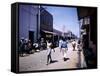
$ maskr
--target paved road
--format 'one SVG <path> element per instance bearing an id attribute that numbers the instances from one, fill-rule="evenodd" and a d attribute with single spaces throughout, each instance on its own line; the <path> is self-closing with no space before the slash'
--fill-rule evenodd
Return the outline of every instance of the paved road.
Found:
<path id="1" fill-rule="evenodd" d="M 81 68 L 86 67 L 84 59 L 83 52 L 78 52 L 76 47 L 76 51 L 72 51 L 72 46 L 70 42 L 68 45 L 67 58 L 69 59 L 67 61 L 63 61 L 62 51 L 61 53 L 58 47 L 56 49 L 55 47 L 55 52 L 52 52 L 52 58 L 54 62 L 55 63 L 52 63 L 48 65 L 46 65 L 47 59 L 47 50 L 45 50 L 38 52 L 35 53 L 25 57 L 19 57 L 19 68 L 20 66 L 19 70 L 22 71 L 29 71 L 40 70 L 44 70 L 59 69 L 68 69 L 77 68 Z"/>

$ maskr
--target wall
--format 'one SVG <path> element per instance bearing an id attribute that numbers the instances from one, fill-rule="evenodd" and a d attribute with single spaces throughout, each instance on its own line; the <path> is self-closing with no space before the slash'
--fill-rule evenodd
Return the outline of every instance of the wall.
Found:
<path id="1" fill-rule="evenodd" d="M 23 36 L 26 40 L 26 38 L 29 39 L 29 31 L 33 31 L 34 33 L 34 41 L 36 41 L 37 37 L 36 39 L 37 29 L 37 23 L 36 19 L 37 21 L 38 8 L 36 5 L 35 7 L 31 5 L 20 5 L 19 8 L 19 38 L 21 39 Z"/>

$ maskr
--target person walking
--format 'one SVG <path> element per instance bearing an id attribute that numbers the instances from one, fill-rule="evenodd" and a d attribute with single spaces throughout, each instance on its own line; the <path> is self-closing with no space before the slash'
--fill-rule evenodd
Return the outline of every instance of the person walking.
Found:
<path id="1" fill-rule="evenodd" d="M 64 61 L 66 61 L 67 49 L 68 51 L 67 43 L 65 39 L 63 39 L 61 47 L 62 48 L 62 52 Z"/>
<path id="2" fill-rule="evenodd" d="M 75 39 L 72 43 L 73 49 L 74 52 L 75 50 L 76 44 Z"/>
<path id="3" fill-rule="evenodd" d="M 51 49 L 55 52 L 55 49 L 53 49 L 57 46 L 56 45 L 52 39 L 51 45 Z"/>
<path id="4" fill-rule="evenodd" d="M 82 45 L 80 40 L 78 40 L 78 44 L 77 45 L 78 51 L 82 51 Z"/>
<path id="5" fill-rule="evenodd" d="M 63 40 L 61 38 L 59 41 L 59 47 L 61 53 L 62 48 L 61 47 Z"/>
<path id="6" fill-rule="evenodd" d="M 47 65 L 52 62 L 52 58 L 51 56 L 52 48 L 51 50 L 52 44 L 50 41 L 51 40 L 47 41 Z"/>

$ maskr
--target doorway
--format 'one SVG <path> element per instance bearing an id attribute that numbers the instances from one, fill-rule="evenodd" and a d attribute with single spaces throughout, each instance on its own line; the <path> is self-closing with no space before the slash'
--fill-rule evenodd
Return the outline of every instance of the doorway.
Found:
<path id="1" fill-rule="evenodd" d="M 33 44 L 34 40 L 34 31 L 29 31 L 29 38 L 32 42 Z"/>

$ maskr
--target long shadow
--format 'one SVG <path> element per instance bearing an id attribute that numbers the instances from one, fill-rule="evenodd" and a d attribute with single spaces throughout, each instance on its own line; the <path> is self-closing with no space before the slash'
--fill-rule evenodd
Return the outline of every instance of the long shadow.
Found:
<path id="1" fill-rule="evenodd" d="M 64 61 L 66 61 L 70 59 L 71 58 L 64 58 Z"/>
<path id="2" fill-rule="evenodd" d="M 52 60 L 50 63 L 50 64 L 53 63 L 58 62 L 58 60 Z"/>

